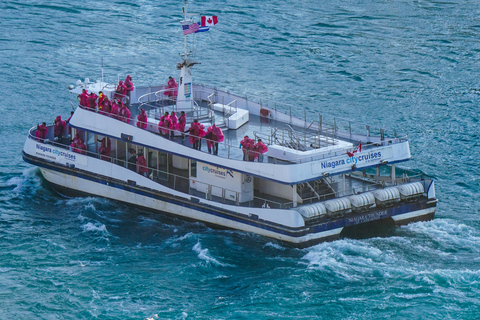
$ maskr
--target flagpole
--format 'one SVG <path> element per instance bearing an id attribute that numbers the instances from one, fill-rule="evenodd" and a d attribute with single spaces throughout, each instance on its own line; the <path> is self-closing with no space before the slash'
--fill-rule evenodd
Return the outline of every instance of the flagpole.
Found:
<path id="1" fill-rule="evenodd" d="M 187 53 L 187 35 L 184 35 L 184 60 L 186 59 Z M 184 22 L 188 21 L 187 20 L 187 0 L 184 0 Z"/>

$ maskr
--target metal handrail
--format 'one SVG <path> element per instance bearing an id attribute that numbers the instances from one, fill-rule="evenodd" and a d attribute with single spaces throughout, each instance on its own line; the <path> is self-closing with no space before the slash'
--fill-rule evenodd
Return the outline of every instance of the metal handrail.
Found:
<path id="1" fill-rule="evenodd" d="M 184 180 L 189 182 L 193 180 L 207 186 L 207 190 L 212 190 L 212 187 L 217 188 L 222 190 L 222 196 L 220 203 L 225 203 L 226 200 L 231 201 L 225 197 L 226 192 L 235 193 L 238 200 L 238 192 L 230 189 L 225 188 L 204 182 L 200 182 L 194 178 L 189 178 L 164 171 L 146 166 L 138 166 L 135 162 L 135 166 L 147 169 L 153 173 L 157 173 L 157 176 L 161 175 L 165 175 L 169 178 L 163 181 L 170 181 L 170 178 L 173 178 L 173 189 L 177 191 L 182 192 L 178 189 L 177 180 Z M 67 144 L 63 144 L 53 141 L 47 139 L 49 145 L 52 145 L 62 149 L 66 149 L 72 152 L 76 153 L 110 162 L 111 164 L 119 165 L 115 162 L 119 160 L 125 163 L 125 167 L 128 167 L 129 162 L 126 157 L 125 160 L 116 158 L 112 156 L 101 155 L 99 152 L 94 152 L 86 150 L 82 152 L 77 152 L 71 149 Z M 270 204 L 280 208 L 285 208 L 283 203 L 254 196 L 254 200 L 259 200 L 263 202 L 267 202 Z M 36 125 L 29 130 L 28 138 L 35 140 L 37 140 L 33 133 L 36 129 Z M 251 207 L 262 207 L 260 206 L 254 206 L 252 201 L 248 201 L 240 204 L 243 205 L 247 204 Z M 211 194 L 205 193 L 206 199 L 214 201 Z M 195 193 L 190 192 L 190 186 L 188 195 L 195 195 Z M 163 185 L 160 181 L 151 180 Z M 143 175 L 137 172 L 138 175 Z"/>
<path id="2" fill-rule="evenodd" d="M 242 96 L 229 93 L 225 89 L 224 91 L 230 96 L 241 98 L 254 103 L 259 104 L 259 108 L 266 108 L 275 113 L 280 112 L 286 115 L 290 115 L 292 118 L 292 110 L 298 110 L 298 107 L 295 107 L 286 103 L 281 103 L 277 102 L 272 99 L 267 99 L 255 96 L 256 95 Z M 314 124 L 307 120 L 307 113 L 305 107 L 304 112 L 304 123 L 303 127 L 313 127 L 319 129 L 323 127 L 326 123 L 323 123 L 324 117 L 328 117 L 332 119 L 333 126 L 337 128 L 343 127 L 351 129 L 352 125 L 360 124 L 354 120 L 336 116 L 326 113 L 321 113 L 322 123 L 318 120 L 313 120 Z M 362 134 L 364 136 L 366 131 L 371 131 L 376 130 L 378 136 L 380 136 L 380 132 L 386 133 L 388 131 L 383 128 L 376 128 L 369 125 L 361 124 L 361 130 L 365 130 Z M 392 129 L 395 139 L 402 140 L 406 140 L 408 135 L 399 133 Z M 207 88 L 218 91 L 218 89 L 202 84 L 198 84 L 194 86 L 199 87 Z M 278 109 L 288 110 L 288 114 Z M 295 119 L 302 120 L 300 116 Z"/>
<path id="3" fill-rule="evenodd" d="M 403 176 L 393 178 L 384 175 L 385 181 L 377 182 L 372 181 L 367 185 L 360 187 L 348 189 L 344 191 L 344 195 L 350 195 L 357 194 L 359 189 L 364 192 L 384 187 L 386 185 L 395 185 L 399 183 L 408 182 L 413 179 L 423 180 L 423 175 L 416 172 L 410 172 L 407 170 L 403 170 Z M 85 153 L 77 152 L 77 153 L 92 157 L 103 159 L 101 158 L 109 158 L 106 161 L 116 164 L 116 159 L 125 162 L 125 167 L 129 166 L 127 156 L 124 160 L 109 156 L 102 155 L 98 152 L 83 150 Z M 174 189 L 181 192 L 181 191 L 177 189 L 175 179 L 193 180 L 191 178 L 187 178 L 168 172 L 146 166 L 147 169 L 158 174 L 166 175 L 174 179 Z M 302 199 L 302 203 L 323 201 L 328 197 L 333 195 L 337 196 L 337 192 L 319 195 L 315 190 L 316 195 L 309 198 Z M 282 203 L 255 196 L 254 199 L 274 205 L 280 208 L 289 208 L 293 207 L 293 202 L 286 202 Z M 47 144 L 52 145 L 75 152 L 75 151 L 70 148 L 68 144 L 62 144 L 47 138 Z M 213 187 L 222 189 L 222 194 L 225 195 L 225 191 L 237 192 L 236 191 L 229 189 L 202 182 L 200 183 L 207 185 L 209 190 Z M 28 139 L 37 140 L 34 134 L 36 130 L 36 125 L 29 130 Z M 330 178 L 324 178 L 325 182 L 332 190 Z M 206 198 L 212 200 L 211 195 L 206 194 Z M 223 195 L 222 202 L 224 203 L 227 199 Z M 47 129 L 51 129 L 54 125 L 49 125 Z M 252 206 L 250 202 L 248 206 L 257 207 L 259 206 Z M 194 195 L 190 191 L 188 194 Z M 157 183 L 162 184 L 161 182 L 156 181 Z M 237 200 L 238 198 L 238 191 L 237 193 Z M 98 142 L 95 142 L 98 146 Z"/>

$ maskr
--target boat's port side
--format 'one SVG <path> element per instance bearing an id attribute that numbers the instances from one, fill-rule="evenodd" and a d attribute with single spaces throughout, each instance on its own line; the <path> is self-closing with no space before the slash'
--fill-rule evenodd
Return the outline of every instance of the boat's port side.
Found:
<path id="1" fill-rule="evenodd" d="M 103 181 L 108 186 L 112 178 L 121 181 L 120 185 L 155 190 L 164 190 L 171 197 L 182 197 L 191 201 L 199 199 L 198 203 L 216 203 L 217 211 L 223 204 L 249 221 L 261 222 L 273 229 L 289 225 L 294 228 L 304 228 L 303 232 L 295 231 L 295 236 L 277 235 L 278 231 L 253 231 L 279 240 L 296 243 L 313 242 L 336 238 L 344 227 L 350 227 L 388 218 L 392 219 L 399 225 L 414 221 L 433 219 L 436 199 L 428 199 L 429 188 L 434 188 L 430 180 L 413 181 L 419 177 L 413 177 L 409 184 L 404 174 L 395 180 L 404 184 L 382 188 L 387 180 L 383 175 L 369 177 L 367 173 L 358 177 L 350 175 L 333 176 L 295 185 L 285 185 L 269 180 L 251 176 L 183 157 L 170 154 L 118 139 L 108 138 L 111 148 L 110 156 L 101 155 L 98 150 L 107 138 L 94 133 L 72 129 L 73 135 L 78 134 L 87 141 L 88 150 L 85 155 L 68 151 L 67 143 L 41 142 L 33 139 L 34 129 L 26 144 L 24 152 L 33 158 L 29 162 L 42 166 L 41 161 L 58 164 L 56 170 L 86 171 L 94 175 L 106 175 Z M 73 183 L 68 189 L 81 191 L 77 181 L 84 181 L 73 174 L 54 174 L 49 171 L 43 171 L 48 181 L 61 187 Z M 147 161 L 143 176 L 135 158 L 143 153 Z M 86 182 L 83 191 L 95 190 L 97 183 Z M 120 200 L 106 191 L 104 195 L 94 192 L 90 193 L 113 199 Z M 130 201 L 133 205 L 141 205 L 141 202 Z M 209 219 L 196 219 L 210 223 Z M 225 226 L 235 228 L 225 221 Z M 252 231 L 244 228 L 240 230 Z"/>
<path id="2" fill-rule="evenodd" d="M 418 175 L 408 177 L 404 172 L 400 177 L 393 176 L 395 170 L 377 170 L 377 174 L 370 177 L 367 173 L 355 174 L 347 174 L 321 177 L 315 180 L 289 185 L 215 165 L 210 162 L 205 162 L 169 153 L 159 149 L 138 144 L 128 139 L 122 139 L 110 138 L 94 132 L 72 128 L 68 128 L 72 136 L 86 141 L 86 149 L 83 154 L 72 152 L 69 147 L 71 139 L 67 136 L 57 142 L 47 139 L 43 143 L 34 140 L 35 128 L 30 131 L 30 141 L 35 155 L 71 166 L 83 167 L 87 170 L 95 170 L 99 172 L 113 174 L 115 166 L 129 169 L 128 180 L 136 181 L 138 176 L 143 176 L 158 184 L 178 192 L 219 203 L 247 207 L 287 209 L 294 208 L 301 205 L 322 202 L 331 199 L 346 197 L 377 190 L 382 190 L 386 187 L 416 181 L 423 181 Z M 92 168 L 88 166 L 88 158 L 104 160 L 96 166 L 102 168 Z M 101 153 L 102 145 L 109 145 L 109 154 Z M 144 166 L 137 161 L 140 156 L 145 159 Z"/>

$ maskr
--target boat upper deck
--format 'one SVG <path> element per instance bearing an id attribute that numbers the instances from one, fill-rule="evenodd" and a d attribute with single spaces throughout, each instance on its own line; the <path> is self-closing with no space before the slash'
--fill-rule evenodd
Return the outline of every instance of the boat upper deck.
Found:
<path id="1" fill-rule="evenodd" d="M 79 108 L 72 118 L 72 126 L 115 138 L 130 137 L 137 143 L 219 166 L 236 170 L 249 174 L 259 175 L 285 183 L 312 179 L 327 174 L 335 174 L 383 164 L 408 160 L 410 155 L 407 137 L 393 132 L 389 135 L 385 129 L 378 129 L 340 118 L 321 115 L 317 117 L 308 116 L 305 109 L 303 119 L 293 116 L 294 108 L 251 97 L 243 97 L 202 85 L 193 85 L 192 102 L 186 107 L 178 101 L 174 102 L 165 95 L 165 86 L 157 86 L 136 88 L 132 95 L 132 101 L 139 101 L 130 106 L 131 114 L 130 119 L 116 119 L 110 115 L 100 113 L 96 110 L 88 110 Z M 160 135 L 158 125 L 161 115 L 173 111 L 179 113 L 184 110 L 187 115 L 187 130 L 193 119 L 198 119 L 206 128 L 214 123 L 223 129 L 225 140 L 218 144 L 218 156 L 209 155 L 204 142 L 200 150 L 194 150 L 188 138 L 193 135 L 174 130 L 175 138 L 170 139 Z M 260 138 L 269 148 L 263 159 L 263 165 L 257 161 L 248 165 L 240 163 L 244 157 L 240 142 L 246 135 L 256 140 Z M 291 177 L 279 178 L 283 173 L 267 165 L 300 165 L 297 169 L 291 172 Z M 137 127 L 137 117 L 140 108 L 146 109 L 148 117 L 145 130 Z M 186 139 L 180 138 L 183 133 Z"/>

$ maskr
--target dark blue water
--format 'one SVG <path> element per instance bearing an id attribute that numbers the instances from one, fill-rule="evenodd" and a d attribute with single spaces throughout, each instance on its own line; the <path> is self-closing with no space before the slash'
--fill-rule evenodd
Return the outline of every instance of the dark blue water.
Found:
<path id="1" fill-rule="evenodd" d="M 169 319 L 460 319 L 478 319 L 480 312 L 479 129 L 480 71 L 480 2 L 476 1 L 272 1 L 194 1 L 189 11 L 219 16 L 219 24 L 195 38 L 195 59 L 203 64 L 194 67 L 194 80 L 243 94 L 264 95 L 277 101 L 292 104 L 301 115 L 305 105 L 314 118 L 320 111 L 409 133 L 413 160 L 403 165 L 436 177 L 439 202 L 435 221 L 418 223 L 395 229 L 390 237 L 336 241 L 301 250 L 286 247 L 259 236 L 232 231 L 213 230 L 201 225 L 167 218 L 97 198 L 65 199 L 52 192 L 41 178 L 37 169 L 21 161 L 21 151 L 28 129 L 42 121 L 51 122 L 59 114 L 66 117 L 71 109 L 67 86 L 81 78 L 100 79 L 102 57 L 107 81 L 112 82 L 131 74 L 137 86 L 164 83 L 169 75 L 178 76 L 176 66 L 183 43 L 179 25 L 182 1 L 127 0 L 107 2 L 91 1 L 2 1 L 0 5 L 0 109 L 3 115 L 0 122 L 0 319 L 141 319 L 152 318 Z"/>

